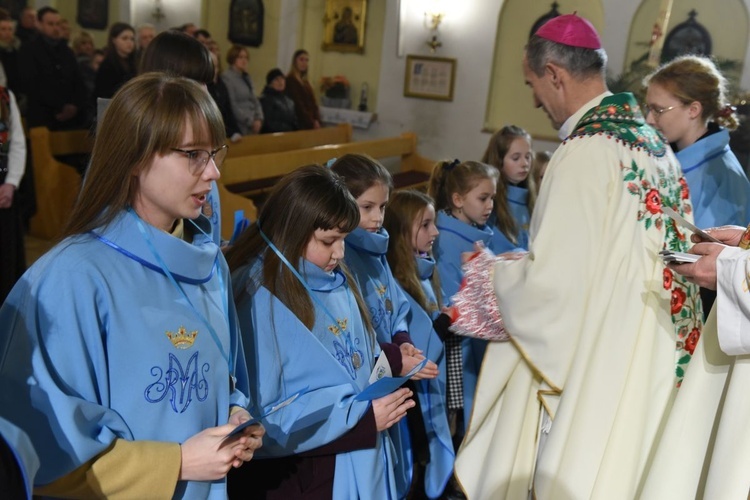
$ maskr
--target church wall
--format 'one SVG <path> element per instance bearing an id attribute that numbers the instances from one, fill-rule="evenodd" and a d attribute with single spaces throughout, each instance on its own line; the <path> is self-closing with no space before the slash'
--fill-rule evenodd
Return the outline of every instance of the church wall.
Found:
<path id="1" fill-rule="evenodd" d="M 264 40 L 261 48 L 250 48 L 250 72 L 258 92 L 262 89 L 267 71 L 276 65 L 287 71 L 292 52 L 302 46 L 311 52 L 310 80 L 317 90 L 321 76 L 345 75 L 351 81 L 353 107 L 357 107 L 362 81 L 370 84 L 369 109 L 378 113 L 378 121 L 367 130 L 355 130 L 355 139 L 391 136 L 414 130 L 420 139 L 419 151 L 432 159 L 455 157 L 463 159 L 480 158 L 490 135 L 484 130 L 501 8 L 508 1 L 525 3 L 525 0 L 471 0 L 443 2 L 449 12 L 438 31 L 443 45 L 435 55 L 457 59 L 457 67 L 454 100 L 449 102 L 403 97 L 406 54 L 430 55 L 426 42 L 430 34 L 425 24 L 423 3 L 411 0 L 368 0 L 367 35 L 364 55 L 324 52 L 321 48 L 325 0 L 265 0 Z M 208 29 L 219 43 L 224 55 L 230 46 L 227 37 L 229 0 L 160 0 L 167 18 L 157 22 L 151 16 L 154 0 L 110 0 L 110 23 L 120 19 L 129 20 L 134 26 L 147 21 L 162 29 L 192 21 Z M 604 47 L 608 52 L 610 73 L 619 74 L 633 57 L 633 44 L 648 34 L 657 5 L 660 1 L 624 2 L 617 0 L 602 0 L 603 28 L 599 24 Z M 717 53 L 742 60 L 744 64 L 741 80 L 743 88 L 750 88 L 750 54 L 746 52 L 750 0 L 721 0 L 736 9 L 726 12 L 714 2 L 710 10 L 700 5 L 698 0 L 675 2 L 671 25 L 683 21 L 689 8 L 680 4 L 693 1 L 701 22 L 711 29 Z M 532 108 L 530 89 L 515 89 L 507 99 L 515 105 L 505 121 L 522 123 L 528 115 L 545 121 L 543 112 Z M 70 0 L 28 0 L 34 6 L 52 5 L 70 20 L 74 33 L 80 29 L 75 22 L 77 2 Z M 540 137 L 549 138 L 549 132 L 535 138 L 535 148 L 554 148 L 557 141 L 539 141 Z M 90 30 L 99 46 L 106 42 L 106 31 Z M 518 22 L 518 36 L 526 36 L 527 25 Z M 559 10 L 564 13 L 571 11 L 562 0 Z M 741 15 L 737 14 L 736 4 L 746 5 Z M 404 17 L 400 22 L 402 4 Z M 523 79 L 518 67 L 518 79 Z"/>

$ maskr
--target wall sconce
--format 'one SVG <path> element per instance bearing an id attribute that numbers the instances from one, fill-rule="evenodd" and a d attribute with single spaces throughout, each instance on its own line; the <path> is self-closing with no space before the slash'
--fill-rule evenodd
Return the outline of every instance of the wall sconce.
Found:
<path id="1" fill-rule="evenodd" d="M 438 29 L 445 16 L 445 9 L 442 0 L 428 0 L 425 4 L 425 25 L 431 32 L 431 37 L 426 43 L 430 48 L 432 54 L 443 45 L 438 39 Z"/>

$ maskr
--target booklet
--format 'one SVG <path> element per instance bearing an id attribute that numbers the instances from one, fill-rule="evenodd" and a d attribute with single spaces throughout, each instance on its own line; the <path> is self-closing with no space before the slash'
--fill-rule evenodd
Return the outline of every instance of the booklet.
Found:
<path id="1" fill-rule="evenodd" d="M 408 380 L 423 368 L 427 362 L 426 358 L 404 376 L 400 377 L 394 377 L 384 376 L 376 380 L 364 389 L 362 392 L 355 396 L 355 400 L 361 401 L 377 399 L 385 396 L 395 391 Z M 381 357 L 385 357 L 383 354 Z"/>
<path id="2" fill-rule="evenodd" d="M 700 236 L 702 240 L 720 243 L 722 242 L 694 225 L 685 219 L 670 207 L 666 206 L 662 206 L 662 212 L 666 215 L 671 218 L 680 226 L 687 229 Z"/>
<path id="3" fill-rule="evenodd" d="M 306 392 L 308 388 L 305 388 L 279 403 L 271 407 L 269 411 L 262 415 L 257 417 L 253 417 L 249 420 L 237 426 L 222 439 L 227 439 L 240 433 L 246 428 L 250 426 L 261 422 L 265 418 L 295 401 L 298 397 Z"/>
<path id="4" fill-rule="evenodd" d="M 677 252 L 669 250 L 662 250 L 659 254 L 665 263 L 692 263 L 697 261 L 702 255 L 698 255 L 681 252 Z"/>

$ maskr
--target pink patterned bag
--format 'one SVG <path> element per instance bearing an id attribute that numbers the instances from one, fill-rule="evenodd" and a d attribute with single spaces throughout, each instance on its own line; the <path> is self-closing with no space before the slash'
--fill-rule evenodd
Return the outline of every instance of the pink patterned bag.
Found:
<path id="1" fill-rule="evenodd" d="M 506 341 L 511 337 L 506 331 L 499 310 L 493 284 L 494 264 L 498 258 L 488 250 L 478 252 L 467 262 L 463 265 L 464 277 L 461 287 L 458 293 L 452 297 L 452 322 L 450 329 L 454 334 L 491 341 Z"/>

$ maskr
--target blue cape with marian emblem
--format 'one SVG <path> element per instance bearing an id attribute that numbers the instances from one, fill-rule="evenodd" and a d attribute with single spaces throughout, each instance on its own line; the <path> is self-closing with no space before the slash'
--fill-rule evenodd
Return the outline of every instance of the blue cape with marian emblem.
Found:
<path id="1" fill-rule="evenodd" d="M 407 321 L 415 346 L 422 350 L 425 356 L 436 363 L 440 371 L 439 375 L 436 379 L 415 381 L 415 383 L 427 434 L 430 460 L 426 467 L 424 481 L 425 492 L 429 498 L 438 498 L 442 493 L 453 472 L 453 465 L 455 456 L 447 414 L 447 401 L 446 390 L 447 377 L 445 351 L 443 343 L 433 328 L 432 321 L 439 314 L 436 297 L 430 281 L 436 262 L 431 258 L 416 257 L 420 283 L 429 303 L 434 305 L 435 311 L 433 315 L 423 309 L 410 295 L 406 294 L 411 306 Z"/>
<path id="2" fill-rule="evenodd" d="M 463 277 L 461 266 L 461 253 L 474 251 L 474 242 L 482 242 L 487 248 L 491 248 L 491 242 L 493 235 L 493 231 L 489 226 L 479 227 L 473 226 L 448 215 L 443 210 L 437 214 L 436 225 L 440 233 L 434 245 L 433 250 L 443 290 L 449 302 L 458 291 Z M 467 337 L 462 340 L 464 415 L 464 425 L 469 422 L 471 414 L 478 375 L 486 348 L 486 341 Z"/>
<path id="3" fill-rule="evenodd" d="M 408 332 L 407 321 L 410 306 L 406 295 L 394 278 L 386 257 L 389 241 L 389 233 L 382 227 L 376 232 L 370 232 L 357 227 L 346 238 L 345 262 L 357 281 L 371 317 L 372 323 L 377 335 L 377 340 L 382 343 L 392 343 L 394 335 L 400 332 Z M 412 480 L 413 464 L 407 420 L 403 418 L 398 424 L 390 428 L 389 432 L 397 454 L 397 461 L 395 473 L 399 498 L 405 497 L 409 490 Z"/>
<path id="4" fill-rule="evenodd" d="M 366 332 L 353 295 L 341 271 L 327 273 L 310 262 L 301 260 L 299 270 L 310 289 L 325 309 L 315 302 L 315 323 L 312 331 L 301 323 L 295 314 L 258 282 L 260 260 L 233 272 L 233 284 L 247 358 L 252 364 L 249 371 L 250 385 L 251 413 L 259 415 L 298 392 L 302 392 L 292 403 L 263 419 L 266 430 L 263 447 L 256 452 L 257 457 L 283 457 L 309 451 L 329 443 L 342 436 L 356 425 L 369 408 L 370 401 L 356 401 L 354 397 L 366 387 L 373 367 L 377 346 Z M 394 497 L 390 443 L 386 433 L 380 433 L 376 448 L 340 453 L 336 456 L 334 483 L 334 498 L 387 498 Z M 363 364 L 358 368 L 353 367 L 350 345 L 361 354 Z M 343 337 L 347 332 L 350 336 L 350 342 Z"/>
<path id="5" fill-rule="evenodd" d="M 32 266 L 20 280 L 0 310 L 0 403 L 4 417 L 27 432 L 40 456 L 41 465 L 35 481 L 41 486 L 60 478 L 108 448 L 114 439 L 163 441 L 181 443 L 198 432 L 227 422 L 231 405 L 247 406 L 247 375 L 229 285 L 228 268 L 217 246 L 200 232 L 191 245 L 142 222 L 143 234 L 133 213 L 123 212 L 107 227 L 65 239 Z M 223 481 L 209 482 L 178 482 L 175 498 L 223 498 L 227 492 Z M 162 271 L 155 250 L 185 293 L 184 297 Z M 229 364 L 236 366 L 237 389 L 230 395 Z M 210 321 L 218 339 L 213 337 L 199 315 Z"/>

